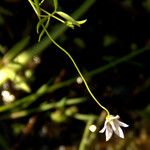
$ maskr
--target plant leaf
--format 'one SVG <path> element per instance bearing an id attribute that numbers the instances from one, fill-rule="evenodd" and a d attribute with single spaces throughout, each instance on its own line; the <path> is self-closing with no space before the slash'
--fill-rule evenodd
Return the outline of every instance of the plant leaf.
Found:
<path id="1" fill-rule="evenodd" d="M 41 13 L 40 4 L 39 6 L 39 1 L 38 0 L 34 0 L 34 4 L 36 8 L 37 15 L 40 15 Z"/>
<path id="2" fill-rule="evenodd" d="M 17 74 L 13 80 L 14 84 L 15 83 L 16 88 L 20 89 L 28 93 L 32 92 L 31 91 L 30 87 L 29 86 L 26 82 L 24 78 L 18 75 Z"/>
<path id="3" fill-rule="evenodd" d="M 53 0 L 54 6 L 54 10 L 57 11 L 58 5 L 58 0 Z"/>
<path id="4" fill-rule="evenodd" d="M 57 11 L 56 13 L 66 20 L 67 22 L 71 22 L 74 26 L 75 25 L 79 27 L 80 25 L 77 21 L 67 14 L 61 11 Z"/>
<path id="5" fill-rule="evenodd" d="M 38 23 L 37 24 L 36 29 L 37 33 L 39 33 L 39 29 L 42 24 L 44 24 L 47 19 L 47 17 L 40 19 Z"/>
<path id="6" fill-rule="evenodd" d="M 43 3 L 44 3 L 45 0 L 40 0 L 42 1 L 38 4 L 41 5 Z"/>
<path id="7" fill-rule="evenodd" d="M 82 24 L 84 24 L 87 20 L 86 18 L 85 20 L 77 21 L 76 22 L 81 25 Z"/>
<path id="8" fill-rule="evenodd" d="M 41 24 L 43 28 L 39 36 L 38 42 L 39 41 L 40 41 L 45 32 L 45 29 L 47 29 L 49 25 L 50 20 L 50 16 L 49 18 L 48 16 L 47 21 L 45 25 L 43 23 Z"/>
<path id="9" fill-rule="evenodd" d="M 7 52 L 3 58 L 4 63 L 5 62 L 9 62 L 10 61 L 18 55 L 20 51 L 24 49 L 25 47 L 26 45 L 27 47 L 27 43 L 28 44 L 30 39 L 28 35 L 27 37 L 24 38 L 16 44 Z"/>

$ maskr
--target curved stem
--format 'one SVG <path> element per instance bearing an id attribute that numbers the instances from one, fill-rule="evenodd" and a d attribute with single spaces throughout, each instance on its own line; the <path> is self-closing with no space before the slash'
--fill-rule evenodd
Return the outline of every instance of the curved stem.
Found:
<path id="1" fill-rule="evenodd" d="M 55 45 L 62 51 L 67 55 L 72 62 L 74 66 L 79 74 L 84 83 L 87 90 L 96 103 L 104 110 L 106 111 L 108 117 L 109 115 L 110 117 L 110 114 L 107 108 L 102 105 L 96 98 L 93 94 L 88 85 L 85 79 L 76 63 L 71 55 L 62 47 L 54 40 L 53 39 L 50 35 L 49 33 L 43 24 L 41 24 L 44 30 L 51 42 Z M 41 20 L 40 18 L 40 14 L 38 14 L 38 12 L 36 10 L 35 6 L 33 5 L 31 0 L 29 0 L 29 1 L 31 5 L 35 11 L 39 20 Z"/>
<path id="2" fill-rule="evenodd" d="M 100 103 L 93 94 L 90 89 L 86 81 L 79 68 L 72 57 L 66 50 L 53 40 L 53 39 L 48 32 L 44 26 L 43 24 L 43 30 L 44 28 L 45 32 L 51 41 L 62 51 L 69 57 L 73 64 L 80 76 L 84 83 L 86 87 L 86 88 L 91 96 L 100 107 L 105 110 L 108 116 L 110 115 L 110 114 L 107 108 L 105 107 L 101 104 Z"/>

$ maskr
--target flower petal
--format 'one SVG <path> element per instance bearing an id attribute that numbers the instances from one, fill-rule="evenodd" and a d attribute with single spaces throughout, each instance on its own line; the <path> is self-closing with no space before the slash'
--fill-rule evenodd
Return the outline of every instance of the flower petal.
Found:
<path id="1" fill-rule="evenodd" d="M 106 129 L 105 125 L 99 132 L 100 133 L 104 133 L 104 132 Z"/>
<path id="2" fill-rule="evenodd" d="M 112 136 L 113 132 L 112 128 L 108 125 L 106 128 L 106 134 L 105 132 L 106 137 L 106 141 L 108 141 Z"/>
<path id="3" fill-rule="evenodd" d="M 113 121 L 110 121 L 111 126 L 114 131 L 116 130 L 116 127 Z"/>
<path id="4" fill-rule="evenodd" d="M 104 124 L 104 126 L 99 132 L 99 133 L 103 133 L 106 129 L 107 123 L 107 119 Z"/>
<path id="5" fill-rule="evenodd" d="M 106 126 L 105 126 L 98 132 L 100 133 L 104 133 L 105 129 L 106 131 Z"/>
<path id="6" fill-rule="evenodd" d="M 121 117 L 118 115 L 117 115 L 112 118 L 116 120 L 117 120 Z"/>
<path id="7" fill-rule="evenodd" d="M 117 121 L 119 125 L 120 126 L 124 127 L 128 127 L 129 125 L 123 122 L 117 120 Z"/>
<path id="8" fill-rule="evenodd" d="M 119 125 L 116 125 L 116 129 L 118 129 L 114 131 L 116 135 L 117 135 L 122 138 L 124 138 L 124 134 L 122 130 Z"/>

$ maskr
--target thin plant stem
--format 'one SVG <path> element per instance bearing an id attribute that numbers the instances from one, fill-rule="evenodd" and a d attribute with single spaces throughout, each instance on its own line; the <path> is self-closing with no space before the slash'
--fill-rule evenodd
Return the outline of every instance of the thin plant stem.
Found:
<path id="1" fill-rule="evenodd" d="M 76 63 L 71 55 L 61 46 L 52 38 L 47 30 L 43 24 L 41 24 L 44 30 L 51 42 L 55 45 L 62 51 L 67 55 L 72 62 L 74 66 L 79 74 L 84 83 L 87 90 L 93 99 L 102 109 L 106 111 L 108 117 L 109 115 L 110 117 L 110 114 L 107 108 L 102 105 L 96 98 L 90 89 L 85 79 Z M 39 20 L 41 20 L 40 15 L 41 14 L 36 13 Z M 35 10 L 36 9 L 34 5 L 30 5 L 35 8 L 32 8 Z M 28 1 L 31 3 L 32 3 L 30 0 Z M 37 10 L 36 12 L 38 12 Z"/>
<path id="2" fill-rule="evenodd" d="M 63 52 L 67 55 L 72 62 L 74 66 L 79 74 L 84 83 L 87 90 L 93 99 L 102 109 L 106 111 L 108 117 L 109 115 L 110 117 L 110 114 L 107 108 L 102 105 L 96 98 L 90 89 L 85 79 L 76 63 L 71 55 L 61 46 L 52 38 L 47 30 L 43 24 L 41 23 L 42 26 L 44 30 L 51 42 L 55 45 Z M 39 21 L 41 20 L 40 15 L 41 14 L 36 13 L 39 20 Z M 32 6 L 34 10 L 36 9 L 34 5 L 30 5 Z M 29 0 L 30 4 L 32 3 L 31 0 Z M 37 10 L 36 12 L 38 12 Z"/>
<path id="3" fill-rule="evenodd" d="M 100 107 L 105 110 L 108 116 L 110 115 L 110 114 L 107 108 L 102 105 L 96 98 L 90 89 L 86 81 L 79 68 L 73 58 L 67 51 L 54 41 L 44 26 L 45 25 L 42 25 L 45 31 L 45 32 L 51 41 L 62 51 L 69 57 L 73 64 L 80 76 L 84 83 L 87 90 L 91 96 Z"/>
<path id="4" fill-rule="evenodd" d="M 52 17 L 57 20 L 61 22 L 61 23 L 65 23 L 66 22 L 61 19 L 55 16 L 54 17 L 54 13 L 52 14 L 51 14 L 43 9 L 41 7 L 41 11 L 42 11 L 48 15 L 48 16 Z"/>
<path id="5" fill-rule="evenodd" d="M 89 143 L 88 138 L 90 132 L 89 127 L 92 123 L 93 123 L 94 119 L 92 116 L 91 119 L 90 117 L 86 123 L 86 126 L 84 131 L 83 136 L 81 140 L 81 142 L 79 146 L 79 150 L 87 150 L 88 148 L 88 141 Z"/>

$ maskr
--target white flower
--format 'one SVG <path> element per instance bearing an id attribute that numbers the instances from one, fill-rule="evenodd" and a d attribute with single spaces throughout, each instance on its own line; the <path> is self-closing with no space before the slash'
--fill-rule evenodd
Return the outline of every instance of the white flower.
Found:
<path id="1" fill-rule="evenodd" d="M 114 115 L 109 115 L 111 116 L 106 117 L 106 122 L 105 120 L 104 127 L 102 128 L 103 129 L 98 132 L 103 133 L 105 132 L 106 137 L 106 141 L 108 141 L 112 136 L 114 130 L 115 134 L 122 138 L 124 138 L 124 134 L 121 128 L 122 127 L 128 127 L 128 125 L 118 120 L 120 118 L 119 115 L 113 116 Z"/>

